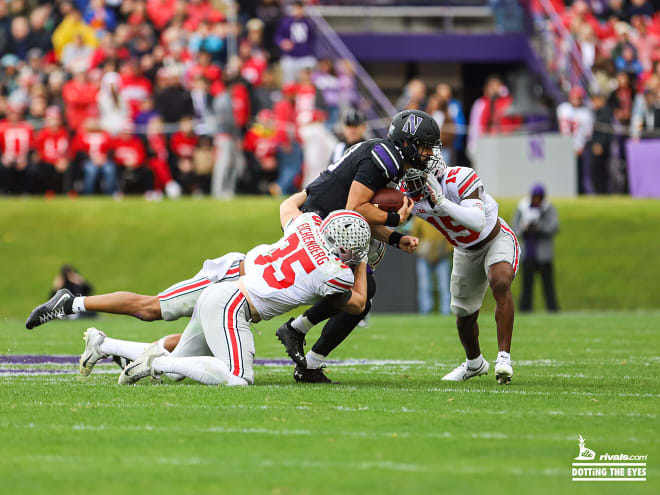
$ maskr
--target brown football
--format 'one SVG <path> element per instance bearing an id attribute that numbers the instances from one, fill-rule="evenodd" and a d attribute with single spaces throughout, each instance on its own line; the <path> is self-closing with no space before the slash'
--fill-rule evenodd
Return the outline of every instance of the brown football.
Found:
<path id="1" fill-rule="evenodd" d="M 376 190 L 374 195 L 370 202 L 382 210 L 388 212 L 396 212 L 403 206 L 404 194 L 397 189 L 387 188 L 382 188 L 377 190 Z"/>

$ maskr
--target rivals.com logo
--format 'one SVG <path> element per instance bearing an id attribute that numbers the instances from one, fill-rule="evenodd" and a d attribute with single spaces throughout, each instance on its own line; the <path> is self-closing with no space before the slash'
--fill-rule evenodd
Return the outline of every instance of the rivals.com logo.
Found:
<path id="1" fill-rule="evenodd" d="M 646 481 L 646 455 L 614 454 L 605 453 L 600 455 L 598 461 L 616 461 L 614 462 L 595 462 L 596 454 L 594 450 L 586 447 L 584 438 L 578 434 L 579 448 L 578 456 L 573 459 L 577 461 L 590 461 L 588 462 L 572 462 L 572 481 Z M 645 461 L 643 462 L 629 462 L 631 461 Z"/>

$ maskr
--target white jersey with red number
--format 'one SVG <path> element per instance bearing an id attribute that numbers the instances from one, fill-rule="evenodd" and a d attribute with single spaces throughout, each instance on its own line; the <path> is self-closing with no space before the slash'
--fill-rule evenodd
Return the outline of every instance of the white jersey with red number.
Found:
<path id="1" fill-rule="evenodd" d="M 572 136 L 574 151 L 581 151 L 589 140 L 593 131 L 593 112 L 588 108 L 584 106 L 580 107 L 575 107 L 568 102 L 563 102 L 557 108 L 557 117 L 561 134 Z"/>
<path id="2" fill-rule="evenodd" d="M 245 275 L 243 280 L 251 301 L 263 320 L 267 320 L 302 305 L 312 304 L 320 298 L 339 293 L 350 291 L 354 281 L 353 271 L 338 258 L 330 256 L 324 248 L 318 231 L 322 221 L 318 214 L 308 213 L 298 216 L 286 226 L 283 238 L 274 244 L 257 246 L 247 253 L 245 261 Z"/>
<path id="3" fill-rule="evenodd" d="M 466 248 L 475 244 L 486 238 L 495 226 L 498 219 L 498 204 L 492 197 L 485 192 L 481 180 L 473 169 L 466 167 L 449 167 L 439 181 L 446 199 L 454 203 L 459 204 L 470 196 L 474 191 L 478 191 L 479 197 L 484 204 L 485 218 L 485 225 L 481 232 L 471 230 L 459 224 L 449 216 L 438 216 L 433 214 L 431 206 L 427 200 L 416 202 L 413 208 L 413 214 L 427 221 L 437 228 L 448 240 L 451 244 L 458 248 Z"/>

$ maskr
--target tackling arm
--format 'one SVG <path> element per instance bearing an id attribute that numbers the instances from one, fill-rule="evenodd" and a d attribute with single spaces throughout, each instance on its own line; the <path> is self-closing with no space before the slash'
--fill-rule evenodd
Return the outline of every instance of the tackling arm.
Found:
<path id="1" fill-rule="evenodd" d="M 305 191 L 301 191 L 292 195 L 280 204 L 280 220 L 283 231 L 288 222 L 302 213 L 300 209 L 304 203 L 307 197 L 307 193 Z"/>
<path id="2" fill-rule="evenodd" d="M 354 273 L 354 284 L 351 290 L 343 294 L 339 294 L 328 298 L 332 305 L 345 312 L 354 315 L 359 315 L 365 310 L 367 299 L 366 263 L 362 262 L 356 266 Z"/>
<path id="3" fill-rule="evenodd" d="M 439 215 L 448 215 L 459 224 L 473 231 L 480 232 L 483 230 L 486 221 L 483 203 L 479 197 L 478 191 L 476 190 L 469 196 L 462 200 L 460 204 L 454 203 L 443 197 L 441 201 L 434 207 L 433 212 Z"/>

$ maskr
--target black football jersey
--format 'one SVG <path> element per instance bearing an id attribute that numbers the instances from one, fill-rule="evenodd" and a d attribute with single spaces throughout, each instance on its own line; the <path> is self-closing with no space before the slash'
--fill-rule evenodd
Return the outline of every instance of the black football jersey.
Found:
<path id="1" fill-rule="evenodd" d="M 397 147 L 387 140 L 381 139 L 371 139 L 354 145 L 345 152 L 342 157 L 323 172 L 311 183 L 306 187 L 307 198 L 301 210 L 305 212 L 313 211 L 317 213 L 323 218 L 332 211 L 345 208 L 350 188 L 354 180 L 374 191 L 384 187 L 392 181 L 397 182 L 402 178 L 404 171 L 402 163 L 403 158 Z"/>

